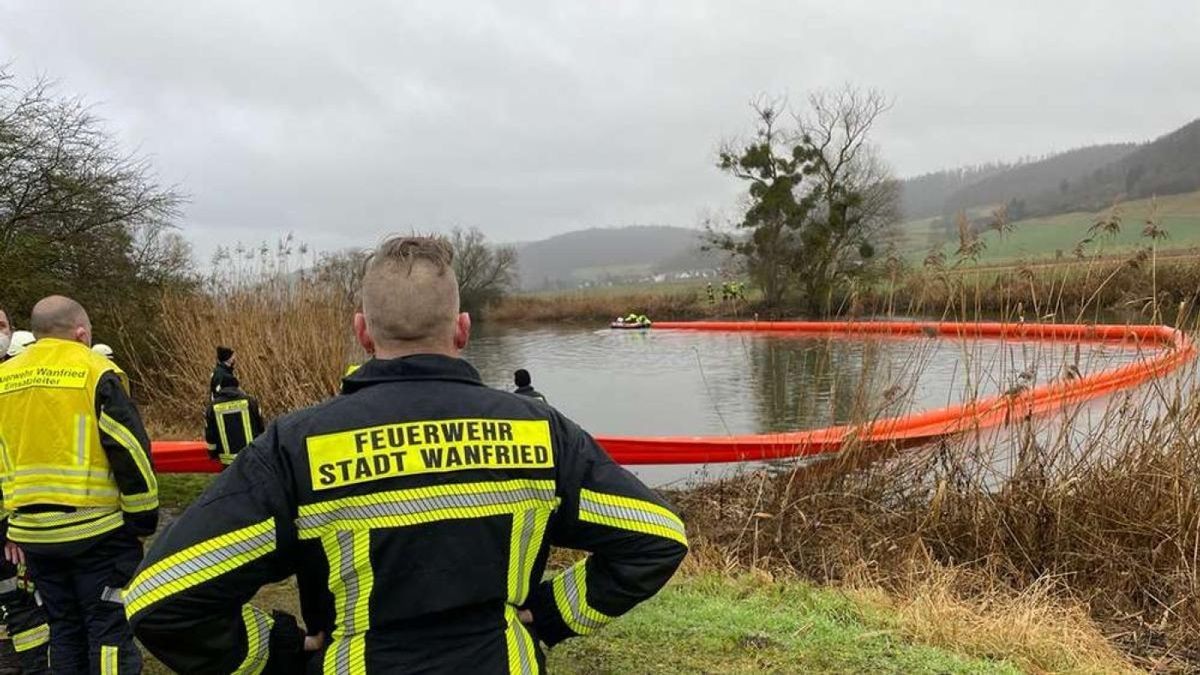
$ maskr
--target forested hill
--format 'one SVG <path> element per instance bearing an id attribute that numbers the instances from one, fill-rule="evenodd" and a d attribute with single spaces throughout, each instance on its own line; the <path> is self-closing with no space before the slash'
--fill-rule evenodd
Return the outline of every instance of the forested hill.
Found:
<path id="1" fill-rule="evenodd" d="M 1179 194 L 1200 189 L 1200 120 L 1196 120 L 1151 142 L 1142 144 L 1120 143 L 1090 146 L 1052 155 L 1042 159 L 1008 164 L 996 163 L 926 174 L 902 181 L 902 206 L 905 219 L 911 220 L 951 215 L 957 211 L 1007 205 L 1013 219 L 1079 211 L 1095 211 L 1118 199 L 1133 200 L 1155 195 Z"/>
<path id="2" fill-rule="evenodd" d="M 570 232 L 534 242 L 517 245 L 521 286 L 528 289 L 573 286 L 579 282 L 614 277 L 624 277 L 712 266 L 711 258 L 700 251 L 702 234 L 699 230 L 662 226 L 631 226 L 618 228 L 595 228 Z"/>

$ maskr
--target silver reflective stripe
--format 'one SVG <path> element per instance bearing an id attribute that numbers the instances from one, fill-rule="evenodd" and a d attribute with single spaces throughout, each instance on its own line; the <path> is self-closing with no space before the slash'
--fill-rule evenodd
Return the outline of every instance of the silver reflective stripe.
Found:
<path id="1" fill-rule="evenodd" d="M 354 532 L 342 531 L 336 534 L 336 543 L 340 552 L 340 562 L 339 575 L 345 588 L 345 605 L 342 612 L 343 638 L 336 641 L 335 648 L 335 662 L 338 673 L 350 673 L 351 642 L 350 637 L 358 633 L 359 628 L 356 624 L 356 611 L 360 591 L 358 575 L 355 566 L 354 543 Z"/>
<path id="2" fill-rule="evenodd" d="M 88 436 L 87 433 L 87 424 L 88 418 L 84 415 L 76 415 L 76 440 L 77 464 L 82 465 L 85 463 Z"/>
<path id="3" fill-rule="evenodd" d="M 112 476 L 112 472 L 107 469 L 75 469 L 63 467 L 55 467 L 46 466 L 18 469 L 12 472 L 13 477 L 30 477 L 57 476 L 71 478 L 82 478 L 108 481 Z"/>
<path id="4" fill-rule="evenodd" d="M 597 629 L 605 625 L 605 622 L 598 621 L 587 615 L 582 606 L 586 604 L 586 598 L 580 598 L 577 585 L 576 574 L 583 568 L 579 565 L 573 565 L 562 574 L 565 593 L 569 607 L 575 621 L 579 624 L 590 629 Z"/>
<path id="5" fill-rule="evenodd" d="M 101 594 L 101 600 L 105 601 L 124 605 L 123 589 L 119 588 L 107 587 L 106 585 Z"/>
<path id="6" fill-rule="evenodd" d="M 414 516 L 438 511 L 459 509 L 464 510 L 481 507 L 520 503 L 529 500 L 552 501 L 555 495 L 554 487 L 538 488 L 524 486 L 518 489 L 489 492 L 450 494 L 411 499 L 386 501 L 367 504 L 345 504 L 329 510 L 300 516 L 296 522 L 298 529 L 309 530 L 327 527 L 338 521 L 354 521 L 393 517 Z"/>
<path id="7" fill-rule="evenodd" d="M 11 489 L 6 496 L 11 497 L 26 495 L 32 493 L 37 495 L 52 494 L 79 496 L 118 497 L 119 493 L 115 488 L 77 488 L 73 487 L 48 485 L 32 485 L 20 486 Z"/>
<path id="8" fill-rule="evenodd" d="M 529 581 L 529 570 L 526 565 L 529 554 L 530 543 L 533 536 L 537 518 L 537 510 L 531 509 L 525 511 L 520 518 L 521 524 L 517 571 L 516 597 L 511 599 L 516 602 L 523 602 L 526 594 L 525 588 Z"/>
<path id="9" fill-rule="evenodd" d="M 591 500 L 586 497 L 580 497 L 580 510 L 604 517 L 614 518 L 639 522 L 657 526 L 672 530 L 684 536 L 685 532 L 679 521 L 651 511 L 606 504 Z"/>
<path id="10" fill-rule="evenodd" d="M 131 604 L 141 597 L 192 573 L 207 569 L 221 564 L 239 555 L 251 552 L 255 549 L 274 542 L 275 538 L 274 528 L 248 539 L 234 542 L 228 545 L 177 562 L 146 578 L 139 578 L 136 584 L 124 593 L 125 604 Z"/>
<path id="11" fill-rule="evenodd" d="M 17 578 L 13 577 L 4 580 L 0 580 L 0 594 L 9 593 L 18 590 Z"/>
<path id="12" fill-rule="evenodd" d="M 531 640 L 520 621 L 514 617 L 510 623 L 510 630 L 514 630 L 519 662 L 522 675 L 533 675 L 535 672 L 533 665 L 535 658 L 529 652 Z"/>

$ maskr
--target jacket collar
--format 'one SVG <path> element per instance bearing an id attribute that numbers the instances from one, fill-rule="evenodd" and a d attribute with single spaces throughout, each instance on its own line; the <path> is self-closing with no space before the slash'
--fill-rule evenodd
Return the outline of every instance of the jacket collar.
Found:
<path id="1" fill-rule="evenodd" d="M 393 359 L 371 359 L 343 380 L 342 393 L 350 393 L 374 384 L 399 381 L 453 381 L 482 386 L 482 381 L 478 371 L 465 360 L 437 354 L 419 354 Z"/>

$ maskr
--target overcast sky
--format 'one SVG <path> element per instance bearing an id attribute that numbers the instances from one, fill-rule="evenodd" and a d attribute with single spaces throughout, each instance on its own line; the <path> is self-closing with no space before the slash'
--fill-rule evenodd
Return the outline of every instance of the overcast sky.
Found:
<path id="1" fill-rule="evenodd" d="M 477 225 L 496 241 L 530 240 L 573 229 L 634 224 L 697 225 L 704 213 L 730 207 L 739 188 L 712 166 L 718 141 L 750 131 L 749 99 L 760 93 L 786 93 L 797 103 L 808 90 L 851 82 L 880 89 L 896 101 L 875 137 L 899 176 L 1110 141 L 1151 139 L 1200 115 L 1200 1 L 1179 1 L 795 2 L 474 2 L 120 1 L 0 0 L 0 55 L 22 78 L 44 73 L 60 81 L 60 90 L 93 101 L 123 142 L 150 156 L 163 181 L 177 184 L 192 198 L 181 224 L 202 257 L 219 241 L 257 242 L 290 231 L 319 249 L 371 244 L 388 231 Z"/>

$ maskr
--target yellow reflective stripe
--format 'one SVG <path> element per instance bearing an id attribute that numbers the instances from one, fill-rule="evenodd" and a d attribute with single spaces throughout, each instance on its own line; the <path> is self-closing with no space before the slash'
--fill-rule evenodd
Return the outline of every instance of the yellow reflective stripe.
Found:
<path id="1" fill-rule="evenodd" d="M 530 580 L 533 574 L 534 566 L 542 541 L 551 511 L 549 508 L 537 508 L 514 512 L 510 535 L 510 553 L 508 567 L 508 602 L 516 607 L 522 605 L 528 595 Z"/>
<path id="2" fill-rule="evenodd" d="M 135 578 L 125 594 L 126 614 L 130 617 L 171 595 L 184 591 L 272 553 L 276 547 L 274 518 L 206 540 L 165 558 L 146 568 Z"/>
<path id="3" fill-rule="evenodd" d="M 13 542 L 29 544 L 46 544 L 72 542 L 90 538 L 118 529 L 124 524 L 121 512 L 116 511 L 107 515 L 81 524 L 32 527 L 26 527 L 26 514 L 15 514 L 11 517 L 8 536 Z"/>
<path id="4" fill-rule="evenodd" d="M 642 500 L 597 492 L 582 488 L 580 495 L 579 520 L 625 530 L 658 536 L 676 541 L 687 547 L 686 533 L 682 521 L 671 511 L 656 504 Z"/>
<path id="5" fill-rule="evenodd" d="M 107 414 L 102 412 L 99 423 L 100 429 L 116 440 L 128 451 L 142 476 L 149 492 L 157 492 L 157 480 L 146 451 L 130 431 Z"/>
<path id="6" fill-rule="evenodd" d="M 586 571 L 586 558 L 573 565 L 552 580 L 551 585 L 556 607 L 561 617 L 569 628 L 577 634 L 585 635 L 603 626 L 614 618 L 593 609 L 587 602 Z"/>
<path id="7" fill-rule="evenodd" d="M 329 564 L 329 587 L 334 596 L 336 611 L 336 626 L 332 634 L 332 643 L 326 651 L 323 665 L 325 673 L 366 673 L 365 656 L 365 640 L 369 625 L 369 606 L 374 584 L 374 575 L 369 555 L 370 531 L 364 530 L 349 531 L 343 530 L 323 538 L 322 542 Z"/>
<path id="8" fill-rule="evenodd" d="M 49 464 L 22 464 L 20 468 L 10 472 L 13 477 L 43 477 L 48 476 L 57 478 L 78 479 L 85 479 L 91 481 L 107 483 L 112 481 L 112 471 L 108 468 L 78 468 Z"/>
<path id="9" fill-rule="evenodd" d="M 159 499 L 157 493 L 147 493 L 133 496 L 121 495 L 120 500 L 121 507 L 124 512 L 135 513 L 147 511 L 158 508 L 159 504 Z"/>
<path id="10" fill-rule="evenodd" d="M 101 662 L 101 675 L 118 675 L 119 671 L 118 650 L 118 646 L 102 645 L 100 650 Z"/>
<path id="11" fill-rule="evenodd" d="M 12 634 L 11 638 L 13 645 L 15 651 L 20 652 L 28 651 L 47 644 L 49 640 L 50 632 L 48 624 L 41 624 L 33 628 L 19 633 Z"/>
<path id="12" fill-rule="evenodd" d="M 266 667 L 269 657 L 269 637 L 273 624 L 273 619 L 267 614 L 248 604 L 242 606 L 242 617 L 247 637 L 247 655 L 233 672 L 239 675 L 259 675 Z"/>
<path id="13" fill-rule="evenodd" d="M 537 671 L 537 664 L 535 648 L 531 636 L 519 620 L 515 607 L 506 604 L 505 615 L 507 626 L 505 634 L 508 662 L 508 670 L 511 675 L 534 675 Z"/>
<path id="14" fill-rule="evenodd" d="M 93 521 L 104 516 L 118 515 L 117 511 L 112 508 L 100 507 L 80 508 L 71 512 L 55 511 L 13 514 L 13 523 L 28 529 L 51 528 Z"/>
<path id="15" fill-rule="evenodd" d="M 299 536 L 306 539 L 318 538 L 332 531 L 400 527 L 411 526 L 444 520 L 481 518 L 534 509 L 553 510 L 557 505 L 554 480 L 516 480 L 453 484 L 415 488 L 348 497 L 300 506 L 296 523 Z"/>

